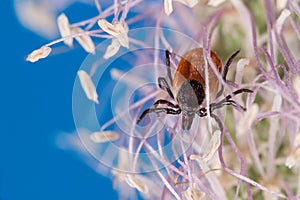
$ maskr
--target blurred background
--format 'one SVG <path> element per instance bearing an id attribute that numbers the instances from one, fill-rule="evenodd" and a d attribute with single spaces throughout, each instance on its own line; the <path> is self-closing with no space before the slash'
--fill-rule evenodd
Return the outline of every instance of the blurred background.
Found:
<path id="1" fill-rule="evenodd" d="M 28 4 L 21 4 L 28 1 L 2 1 L 0 5 L 0 15 L 2 20 L 1 43 L 1 93 L 1 134 L 0 145 L 1 151 L 0 178 L 1 182 L 0 189 L 0 200 L 39 199 L 70 199 L 74 200 L 81 199 L 118 199 L 117 193 L 113 189 L 111 180 L 98 174 L 84 163 L 74 154 L 57 148 L 55 139 L 58 133 L 65 132 L 71 132 L 75 129 L 72 116 L 72 90 L 77 71 L 87 54 L 81 47 L 75 46 L 72 50 L 60 46 L 46 59 L 33 64 L 25 61 L 26 56 L 32 51 L 58 37 L 55 25 L 46 22 L 54 18 L 63 11 L 67 13 L 73 11 L 70 20 L 84 19 L 95 15 L 97 11 L 94 6 L 70 1 L 50 1 L 51 6 L 45 4 L 38 7 Z M 45 20 L 43 26 L 32 26 L 31 29 L 25 28 L 35 23 L 35 20 Z M 36 19 L 30 18 L 35 11 L 39 14 Z M 87 9 L 79 15 L 73 13 L 83 9 Z M 43 16 L 44 11 L 50 11 Z M 19 17 L 23 20 L 21 24 Z M 45 31 L 37 32 L 45 29 Z"/>

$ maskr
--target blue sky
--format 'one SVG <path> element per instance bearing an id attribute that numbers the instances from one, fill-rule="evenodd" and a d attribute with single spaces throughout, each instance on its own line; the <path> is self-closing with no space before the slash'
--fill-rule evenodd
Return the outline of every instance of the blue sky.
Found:
<path id="1" fill-rule="evenodd" d="M 96 173 L 78 158 L 69 152 L 63 151 L 57 148 L 54 141 L 56 134 L 62 131 L 72 132 L 74 128 L 72 113 L 72 90 L 77 71 L 86 54 L 80 47 L 66 53 L 54 55 L 33 64 L 25 61 L 26 55 L 48 41 L 25 29 L 20 25 L 14 13 L 12 1 L 2 1 L 0 8 L 1 23 L 1 76 L 0 80 L 1 94 L 1 131 L 0 150 L 1 161 L 0 168 L 1 172 L 0 200 L 39 199 L 70 199 L 74 200 L 87 199 L 117 199 L 117 194 L 112 188 L 111 180 Z"/>

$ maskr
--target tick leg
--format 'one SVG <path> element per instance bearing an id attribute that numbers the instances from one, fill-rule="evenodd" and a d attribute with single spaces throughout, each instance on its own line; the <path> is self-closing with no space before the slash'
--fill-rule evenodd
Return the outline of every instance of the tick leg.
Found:
<path id="1" fill-rule="evenodd" d="M 231 105 L 238 110 L 241 110 L 246 111 L 246 108 L 236 102 L 232 100 L 229 100 L 225 102 L 224 105 Z"/>
<path id="2" fill-rule="evenodd" d="M 223 132 L 223 125 L 219 117 L 216 115 L 212 113 L 211 115 L 212 119 L 213 117 L 217 123 L 219 127 L 221 132 Z"/>
<path id="3" fill-rule="evenodd" d="M 241 50 L 238 50 L 230 56 L 226 63 L 224 67 L 223 75 L 221 76 L 223 76 L 223 80 L 226 81 L 226 77 L 228 72 L 229 67 L 231 64 L 233 60 L 238 54 L 240 51 Z"/>
<path id="4" fill-rule="evenodd" d="M 252 93 L 253 91 L 249 89 L 244 88 L 240 88 L 242 89 L 239 89 L 235 91 L 231 94 L 227 95 L 222 101 L 231 99 L 233 97 L 241 93 Z"/>
<path id="5" fill-rule="evenodd" d="M 244 88 L 240 89 L 239 89 L 233 92 L 233 93 L 228 95 L 222 100 L 217 103 L 213 103 L 209 105 L 214 106 L 217 104 L 221 104 L 229 100 L 233 97 L 241 93 L 251 93 L 254 91 Z"/>
<path id="6" fill-rule="evenodd" d="M 223 70 L 223 74 L 222 77 L 225 83 L 226 83 L 226 78 L 228 71 L 229 67 L 231 64 L 233 60 L 238 54 L 241 51 L 239 50 L 238 50 L 230 56 L 225 65 Z M 217 93 L 217 97 L 221 96 L 224 90 L 224 86 L 225 85 L 221 84 L 221 88 L 219 92 Z"/>
<path id="7" fill-rule="evenodd" d="M 210 115 L 217 123 L 219 127 L 221 132 L 223 131 L 223 126 L 221 121 L 219 117 L 213 113 L 212 114 L 212 110 L 211 108 L 213 107 L 210 107 Z M 207 112 L 206 108 L 202 108 L 197 114 L 201 117 L 203 117 L 207 116 Z"/>
<path id="8" fill-rule="evenodd" d="M 214 104 L 211 105 L 211 109 L 212 111 L 222 107 L 226 105 L 231 105 L 238 110 L 242 110 L 246 111 L 246 108 L 242 106 L 236 102 L 232 100 L 227 100 L 223 102 L 221 102 Z"/>
<path id="9" fill-rule="evenodd" d="M 167 69 L 167 73 L 170 83 L 172 83 L 171 67 L 170 64 L 170 56 L 171 52 L 170 54 L 169 50 L 167 50 L 165 51 L 166 61 Z"/>
<path id="10" fill-rule="evenodd" d="M 169 85 L 164 77 L 159 77 L 158 80 L 158 84 L 161 89 L 166 90 L 172 99 L 174 99 L 174 96 L 171 90 Z"/>
<path id="11" fill-rule="evenodd" d="M 179 108 L 179 105 L 175 105 L 171 102 L 163 99 L 160 99 L 156 101 L 153 105 L 156 107 L 158 105 L 165 104 L 169 107 L 177 109 Z"/>
<path id="12" fill-rule="evenodd" d="M 152 112 L 159 113 L 163 112 L 167 114 L 172 114 L 174 115 L 179 114 L 181 113 L 181 109 L 175 110 L 174 110 L 170 108 L 149 108 L 145 110 L 137 120 L 137 122 L 135 123 L 139 124 L 140 122 L 147 114 Z"/>
<path id="13" fill-rule="evenodd" d="M 220 108 L 226 105 L 231 105 L 235 108 L 239 110 L 244 110 L 245 112 L 246 108 L 245 108 L 236 102 L 230 99 L 233 97 L 241 93 L 251 93 L 254 91 L 244 88 L 241 89 L 237 90 L 233 92 L 234 93 L 228 95 L 222 100 L 216 103 L 214 103 L 210 104 L 211 110 L 212 111 L 216 109 Z"/>
<path id="14" fill-rule="evenodd" d="M 216 103 L 211 103 L 210 106 L 210 111 L 209 109 L 210 115 L 213 119 L 214 118 L 218 125 L 221 131 L 223 131 L 223 126 L 221 121 L 218 116 L 213 113 L 213 111 L 226 105 L 230 105 L 234 107 L 234 108 L 238 110 L 242 110 L 246 111 L 246 108 L 245 108 L 233 100 L 231 100 L 231 98 L 241 93 L 251 93 L 254 91 L 244 88 L 243 88 L 233 92 L 233 93 L 228 95 L 223 99 L 220 101 Z M 207 112 L 208 112 L 206 108 L 201 108 L 197 113 L 200 117 L 204 117 L 207 116 Z"/>

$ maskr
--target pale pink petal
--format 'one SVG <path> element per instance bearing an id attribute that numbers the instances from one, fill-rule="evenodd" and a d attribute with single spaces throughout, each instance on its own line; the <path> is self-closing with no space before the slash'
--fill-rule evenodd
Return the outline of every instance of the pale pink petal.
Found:
<path id="1" fill-rule="evenodd" d="M 127 33 L 129 29 L 128 30 L 128 25 L 126 23 L 122 23 L 117 21 L 113 23 L 114 26 L 116 31 L 118 34 L 123 33 Z"/>
<path id="2" fill-rule="evenodd" d="M 285 21 L 291 14 L 291 12 L 289 10 L 285 9 L 281 12 L 281 13 L 276 22 L 276 27 L 278 32 L 282 32 L 281 31 L 283 27 L 283 25 Z"/>
<path id="3" fill-rule="evenodd" d="M 51 48 L 47 46 L 44 46 L 39 49 L 35 50 L 27 56 L 26 60 L 31 62 L 35 62 L 39 60 L 40 59 L 47 57 L 50 53 L 52 49 Z"/>
<path id="4" fill-rule="evenodd" d="M 129 48 L 129 39 L 127 34 L 125 33 L 121 33 L 123 34 L 119 34 L 117 37 L 118 40 L 120 44 L 124 47 Z"/>
<path id="5" fill-rule="evenodd" d="M 196 187 L 192 186 L 191 186 L 187 188 L 188 189 L 184 191 L 183 194 L 185 200 L 200 200 L 204 198 L 205 194 L 200 192 Z"/>
<path id="6" fill-rule="evenodd" d="M 85 93 L 89 100 L 91 100 L 98 104 L 99 103 L 98 99 L 98 95 L 96 91 L 96 89 L 92 81 L 90 76 L 84 71 L 83 70 L 79 70 L 78 73 L 79 79 L 82 87 Z"/>
<path id="7" fill-rule="evenodd" d="M 98 19 L 98 24 L 101 29 L 111 35 L 116 37 L 119 41 L 120 45 L 125 46 L 123 47 L 129 48 L 128 30 L 128 27 L 126 23 L 116 22 L 115 22 L 112 24 L 108 22 L 108 21 L 104 19 L 100 19 L 99 21 Z"/>
<path id="8" fill-rule="evenodd" d="M 240 59 L 237 64 L 236 74 L 235 79 L 235 83 L 237 84 L 241 84 L 243 76 L 243 74 L 245 66 L 249 64 L 250 62 L 250 60 L 248 59 Z"/>
<path id="9" fill-rule="evenodd" d="M 130 153 L 128 149 L 121 147 L 119 147 L 118 162 L 118 166 L 117 168 L 123 171 L 125 171 L 129 170 L 132 166 L 128 161 L 129 160 L 131 160 L 133 155 Z"/>
<path id="10" fill-rule="evenodd" d="M 115 24 L 116 30 L 120 33 L 117 35 L 116 36 L 118 40 L 121 45 L 127 48 L 129 48 L 128 30 L 128 27 L 126 23 L 117 23 Z"/>
<path id="11" fill-rule="evenodd" d="M 221 141 L 220 136 L 221 136 L 221 132 L 222 131 L 218 130 L 216 131 L 215 131 L 212 137 L 206 150 L 206 152 L 202 157 L 201 159 L 205 162 L 207 162 L 211 159 L 218 149 L 220 145 Z"/>
<path id="12" fill-rule="evenodd" d="M 185 5 L 190 7 L 194 7 L 197 3 L 198 5 L 198 0 L 173 0 L 179 2 Z"/>
<path id="13" fill-rule="evenodd" d="M 291 168 L 297 166 L 295 167 L 299 167 L 300 163 L 300 133 L 298 133 L 294 141 L 293 146 L 296 147 L 296 148 L 292 150 L 286 159 L 285 164 L 288 168 Z"/>
<path id="14" fill-rule="evenodd" d="M 43 37 L 45 37 L 48 39 L 52 39 L 56 37 L 57 35 L 57 30 L 56 17 L 54 9 L 49 9 L 49 4 L 53 4 L 48 1 L 37 1 L 27 0 L 23 1 L 23 0 L 18 1 L 14 0 L 16 1 L 11 1 L 9 2 L 14 2 L 14 6 L 16 14 L 23 26 L 38 34 Z"/>
<path id="15" fill-rule="evenodd" d="M 285 8 L 287 3 L 287 0 L 277 0 L 276 2 L 276 6 L 278 10 L 281 10 Z"/>
<path id="16" fill-rule="evenodd" d="M 256 104 L 252 104 L 247 110 L 244 114 L 242 118 L 239 121 L 237 127 L 238 134 L 242 134 L 246 132 L 251 126 L 251 125 L 255 119 L 259 110 L 259 106 Z"/>
<path id="17" fill-rule="evenodd" d="M 201 160 L 202 157 L 200 155 L 192 154 L 190 156 L 190 160 L 197 160 L 195 161 L 200 160 Z"/>
<path id="18" fill-rule="evenodd" d="M 148 193 L 149 191 L 148 187 L 138 178 L 139 177 L 131 174 L 127 174 L 125 178 L 125 180 L 130 187 L 135 188 L 141 192 L 144 193 Z"/>
<path id="19" fill-rule="evenodd" d="M 97 132 L 93 132 L 90 136 L 91 140 L 97 143 L 102 143 L 112 141 L 114 141 L 120 138 L 119 134 L 113 131 L 99 131 Z"/>
<path id="20" fill-rule="evenodd" d="M 276 93 L 275 98 L 274 96 L 274 100 L 272 106 L 272 111 L 280 111 L 282 102 L 282 97 L 280 93 Z"/>
<path id="21" fill-rule="evenodd" d="M 112 43 L 108 46 L 105 53 L 103 57 L 105 58 L 103 59 L 107 59 L 115 55 L 118 51 L 120 47 L 120 42 L 116 39 L 112 39 Z"/>
<path id="22" fill-rule="evenodd" d="M 173 12 L 173 9 L 172 0 L 164 0 L 164 8 L 166 15 L 170 16 L 169 15 Z"/>
<path id="23" fill-rule="evenodd" d="M 214 7 L 218 6 L 222 3 L 226 1 L 224 0 L 209 0 L 209 2 L 207 4 L 210 6 L 214 6 Z"/>
<path id="24" fill-rule="evenodd" d="M 103 19 L 99 19 L 98 22 L 99 27 L 104 31 L 110 34 L 111 35 L 115 36 L 119 34 L 115 28 L 115 26 L 107 21 L 108 20 Z"/>
<path id="25" fill-rule="evenodd" d="M 291 168 L 295 166 L 297 160 L 292 153 L 291 155 L 290 155 L 286 158 L 285 165 L 289 168 Z"/>
<path id="26" fill-rule="evenodd" d="M 294 141 L 294 146 L 300 148 L 300 132 L 299 132 L 296 137 Z"/>
<path id="27" fill-rule="evenodd" d="M 70 36 L 71 34 L 71 30 L 68 18 L 66 16 L 63 12 L 57 19 L 57 22 L 60 33 L 62 37 Z M 64 43 L 70 47 L 74 46 L 73 45 L 73 38 L 71 37 L 69 38 L 64 40 Z"/>
<path id="28" fill-rule="evenodd" d="M 298 101 L 300 102 L 300 76 L 296 76 L 293 81 L 293 87 L 298 97 Z"/>
<path id="29" fill-rule="evenodd" d="M 132 167 L 130 163 L 127 161 L 132 158 L 129 156 L 133 155 L 129 153 L 128 149 L 127 149 L 123 147 L 119 147 L 118 160 L 117 168 L 116 169 L 112 169 L 111 172 L 115 177 L 118 182 L 121 182 L 125 180 L 126 175 L 125 171 L 127 171 Z M 119 170 L 116 170 L 117 169 Z"/>
<path id="30" fill-rule="evenodd" d="M 86 51 L 89 53 L 95 54 L 95 47 L 93 42 L 90 36 L 86 34 L 81 35 L 76 37 L 75 38 L 78 42 L 84 49 Z M 73 34 L 84 33 L 84 29 L 83 31 L 82 29 L 78 27 L 74 27 L 72 30 L 72 32 Z"/>
<path id="31" fill-rule="evenodd" d="M 279 184 L 273 183 L 267 183 L 268 189 L 269 189 L 275 192 L 280 193 L 282 190 L 282 186 L 279 186 Z M 278 200 L 283 198 L 274 197 L 274 194 L 269 193 L 267 192 L 263 192 L 262 194 L 262 198 L 260 199 L 271 200 Z M 288 199 L 290 198 L 285 198 Z"/>

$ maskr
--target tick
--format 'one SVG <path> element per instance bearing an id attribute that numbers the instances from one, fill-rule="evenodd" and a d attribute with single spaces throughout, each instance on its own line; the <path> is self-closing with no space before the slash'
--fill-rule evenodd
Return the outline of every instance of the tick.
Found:
<path id="1" fill-rule="evenodd" d="M 190 130 L 195 115 L 202 117 L 207 116 L 209 112 L 210 116 L 214 118 L 219 125 L 221 130 L 223 129 L 220 120 L 213 112 L 213 111 L 226 105 L 230 105 L 239 110 L 247 110 L 245 108 L 233 100 L 231 99 L 236 95 L 242 93 L 252 93 L 253 91 L 245 88 L 239 89 L 235 91 L 216 103 L 213 102 L 223 94 L 224 88 L 223 84 L 219 84 L 219 81 L 211 66 L 208 66 L 209 88 L 209 97 L 206 95 L 205 72 L 205 67 L 202 48 L 196 48 L 187 52 L 181 59 L 173 78 L 172 77 L 170 63 L 170 53 L 167 49 L 165 53 L 166 57 L 167 75 L 172 87 L 171 89 L 165 77 L 158 77 L 158 84 L 161 89 L 165 90 L 176 103 L 176 104 L 164 99 L 160 99 L 154 102 L 153 107 L 144 110 L 143 112 L 137 120 L 137 124 L 149 113 L 153 112 L 158 113 L 163 112 L 167 114 L 177 115 L 182 114 L 182 130 Z M 221 74 L 225 83 L 229 67 L 233 60 L 241 50 L 238 50 L 229 57 L 223 68 L 221 61 L 213 51 L 209 52 L 218 72 Z M 210 99 L 209 111 L 208 110 L 206 104 L 206 98 Z M 166 107 L 158 107 L 162 105 Z"/>

